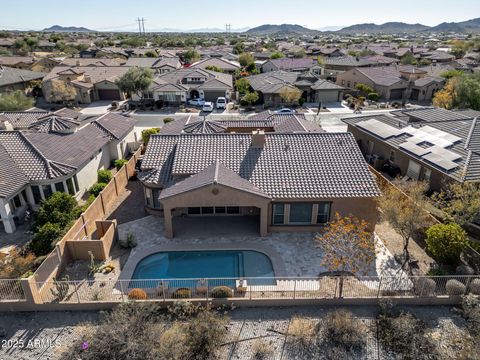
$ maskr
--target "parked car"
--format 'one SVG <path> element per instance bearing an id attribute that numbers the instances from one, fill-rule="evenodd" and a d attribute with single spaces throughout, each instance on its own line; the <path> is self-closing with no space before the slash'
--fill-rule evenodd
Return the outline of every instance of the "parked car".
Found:
<path id="1" fill-rule="evenodd" d="M 283 108 L 274 112 L 277 114 L 295 114 L 296 112 L 295 110 L 287 108 Z"/>
<path id="2" fill-rule="evenodd" d="M 213 111 L 214 107 L 213 102 L 205 102 L 202 108 L 202 111 L 206 112 L 210 112 Z"/>
<path id="3" fill-rule="evenodd" d="M 226 107 L 227 101 L 225 97 L 218 97 L 216 103 L 216 108 L 219 109 L 225 109 Z"/>
<path id="4" fill-rule="evenodd" d="M 194 106 L 199 106 L 199 107 L 204 105 L 205 104 L 205 100 L 202 98 L 195 98 L 197 99 L 192 99 L 188 100 L 188 104 Z"/>

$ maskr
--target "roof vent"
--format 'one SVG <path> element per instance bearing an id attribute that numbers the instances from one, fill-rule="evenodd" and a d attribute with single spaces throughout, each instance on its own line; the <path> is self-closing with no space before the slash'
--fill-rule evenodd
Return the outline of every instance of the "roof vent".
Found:
<path id="1" fill-rule="evenodd" d="M 288 151 L 290 148 L 290 144 L 286 143 L 284 145 L 284 151 Z"/>
<path id="2" fill-rule="evenodd" d="M 261 130 L 257 130 L 252 132 L 251 146 L 254 147 L 263 148 L 265 144 L 265 132 Z"/>

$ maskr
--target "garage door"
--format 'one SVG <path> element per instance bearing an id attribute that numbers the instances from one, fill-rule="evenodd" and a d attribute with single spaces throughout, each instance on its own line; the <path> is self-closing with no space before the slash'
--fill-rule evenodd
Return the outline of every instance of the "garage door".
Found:
<path id="1" fill-rule="evenodd" d="M 225 91 L 204 91 L 204 96 L 206 101 L 210 101 L 214 102 L 216 101 L 218 97 L 225 97 Z"/>
<path id="2" fill-rule="evenodd" d="M 390 91 L 390 100 L 398 100 L 402 99 L 403 95 L 404 89 L 395 89 Z"/>
<path id="3" fill-rule="evenodd" d="M 120 100 L 120 94 L 118 90 L 112 89 L 99 89 L 98 91 L 99 99 L 102 100 Z"/>

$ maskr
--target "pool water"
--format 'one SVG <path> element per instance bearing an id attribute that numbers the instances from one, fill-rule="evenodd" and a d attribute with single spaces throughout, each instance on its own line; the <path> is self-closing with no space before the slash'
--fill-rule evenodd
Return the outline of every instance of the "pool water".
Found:
<path id="1" fill-rule="evenodd" d="M 231 250 L 227 251 L 185 251 L 161 252 L 153 254 L 141 260 L 137 265 L 131 280 L 154 279 L 182 279 L 205 278 L 232 278 L 237 279 L 241 278 L 262 277 L 271 278 L 275 276 L 272 264 L 269 258 L 264 254 L 256 251 L 244 250 Z"/>

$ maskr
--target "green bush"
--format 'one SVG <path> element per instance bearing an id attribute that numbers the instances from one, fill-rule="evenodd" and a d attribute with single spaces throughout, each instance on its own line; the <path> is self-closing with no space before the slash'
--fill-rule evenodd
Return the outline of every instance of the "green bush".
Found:
<path id="1" fill-rule="evenodd" d="M 0 94 L 0 111 L 23 111 L 28 109 L 34 106 L 34 99 L 26 96 L 24 92 L 20 90 L 15 91 L 10 93 Z"/>
<path id="2" fill-rule="evenodd" d="M 226 286 L 219 286 L 213 288 L 210 294 L 212 298 L 227 298 L 232 296 L 233 294 L 233 290 L 230 288 Z"/>
<path id="3" fill-rule="evenodd" d="M 298 101 L 299 105 L 302 106 L 303 106 L 303 105 L 305 102 L 306 101 L 305 98 L 300 98 Z"/>
<path id="4" fill-rule="evenodd" d="M 45 255 L 51 252 L 58 241 L 62 233 L 62 228 L 59 224 L 51 223 L 46 223 L 40 227 L 33 237 L 33 238 L 29 246 L 31 250 L 38 256 Z"/>
<path id="5" fill-rule="evenodd" d="M 36 219 L 36 227 L 38 228 L 48 223 L 57 224 L 62 228 L 63 228 L 76 218 L 77 201 L 72 195 L 62 192 L 55 192 L 49 197 L 41 202 L 39 210 Z"/>
<path id="6" fill-rule="evenodd" d="M 94 196 L 97 197 L 100 193 L 107 185 L 106 183 L 96 183 L 89 189 L 89 193 Z"/>
<path id="7" fill-rule="evenodd" d="M 375 92 L 372 92 L 368 94 L 368 99 L 372 101 L 378 101 L 379 97 L 379 94 Z"/>
<path id="8" fill-rule="evenodd" d="M 167 117 L 163 119 L 164 124 L 166 124 L 174 121 L 175 119 L 171 117 Z"/>
<path id="9" fill-rule="evenodd" d="M 126 238 L 119 241 L 119 243 L 121 247 L 126 249 L 130 249 L 134 248 L 137 244 L 137 242 L 134 235 L 130 233 L 128 233 Z"/>
<path id="10" fill-rule="evenodd" d="M 173 298 L 182 299 L 183 299 L 191 298 L 191 290 L 188 288 L 177 288 L 172 295 Z"/>
<path id="11" fill-rule="evenodd" d="M 154 134 L 158 134 L 160 132 L 160 128 L 149 128 L 151 129 L 146 129 L 142 131 L 142 139 L 145 145 L 149 143 L 148 142 L 150 138 L 150 136 Z"/>
<path id="12" fill-rule="evenodd" d="M 107 184 L 112 178 L 113 177 L 111 172 L 109 170 L 105 170 L 101 169 L 103 170 L 98 170 L 97 175 L 97 183 L 105 183 Z"/>
<path id="13" fill-rule="evenodd" d="M 124 165 L 128 163 L 128 160 L 124 159 L 116 159 L 118 160 L 114 160 L 114 165 L 117 170 L 118 170 Z"/>
<path id="14" fill-rule="evenodd" d="M 437 261 L 447 264 L 455 265 L 459 260 L 460 254 L 468 244 L 467 233 L 457 224 L 451 223 L 453 224 L 438 224 L 431 227 L 426 231 L 427 239 L 426 238 L 427 247 Z"/>

